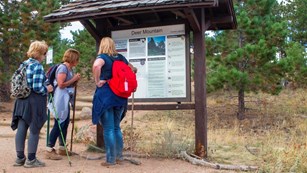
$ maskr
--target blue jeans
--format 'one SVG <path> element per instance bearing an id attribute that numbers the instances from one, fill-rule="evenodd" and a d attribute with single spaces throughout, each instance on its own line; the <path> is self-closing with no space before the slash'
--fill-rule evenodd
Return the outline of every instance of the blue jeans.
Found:
<path id="1" fill-rule="evenodd" d="M 100 118 L 100 124 L 102 125 L 103 129 L 103 134 L 105 146 L 106 154 L 106 162 L 111 164 L 115 164 L 117 158 L 118 159 L 122 159 L 123 142 L 122 131 L 121 133 L 120 123 L 122 114 L 124 110 L 123 106 L 119 107 L 113 107 L 106 110 Z"/>
<path id="2" fill-rule="evenodd" d="M 54 122 L 55 122 L 53 127 L 50 133 L 49 141 L 48 142 L 47 146 L 50 147 L 54 147 L 56 142 L 57 138 L 59 139 L 59 144 L 60 146 L 64 146 L 64 142 L 61 135 L 60 130 L 58 123 L 58 122 L 55 118 Z M 67 118 L 64 122 L 60 123 L 61 128 L 65 142 L 66 144 L 67 130 L 69 125 L 70 119 L 70 110 L 69 108 Z"/>

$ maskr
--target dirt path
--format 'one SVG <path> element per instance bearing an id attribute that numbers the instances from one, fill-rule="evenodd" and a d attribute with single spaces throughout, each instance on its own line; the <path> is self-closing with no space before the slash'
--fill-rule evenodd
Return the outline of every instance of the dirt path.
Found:
<path id="1" fill-rule="evenodd" d="M 210 169 L 205 167 L 193 165 L 185 161 L 177 159 L 167 159 L 145 158 L 134 158 L 142 163 L 139 165 L 134 165 L 128 162 L 122 165 L 118 165 L 108 168 L 99 165 L 104 161 L 104 157 L 99 160 L 87 160 L 77 155 L 71 156 L 72 167 L 70 167 L 67 157 L 63 157 L 63 159 L 59 161 L 55 161 L 44 159 L 44 151 L 46 143 L 46 125 L 41 132 L 38 150 L 37 157 L 46 163 L 46 167 L 38 168 L 32 168 L 14 167 L 12 166 L 16 158 L 15 149 L 15 144 L 14 139 L 16 131 L 12 131 L 10 127 L 11 118 L 13 106 L 13 100 L 9 103 L 0 102 L 0 173 L 32 173 L 30 172 L 40 173 L 98 173 L 102 172 L 107 173 L 175 173 L 209 173 L 232 172 L 230 171 L 225 171 Z M 79 154 L 92 157 L 102 156 L 98 154 L 86 152 L 86 146 L 82 144 L 73 143 L 73 151 Z M 81 83 L 78 88 L 78 95 L 82 96 L 87 95 L 92 95 L 95 86 L 87 86 L 92 83 L 88 83 L 83 84 Z M 80 127 L 88 122 L 88 119 L 83 121 L 77 121 L 78 127 Z M 68 141 L 70 141 L 70 130 L 68 133 Z M 68 129 L 71 130 L 71 124 Z"/>
<path id="2" fill-rule="evenodd" d="M 14 138 L 16 131 L 12 131 L 10 127 L 12 103 L 0 103 L 6 109 L 2 109 L 0 113 L 0 173 L 28 173 L 32 172 L 39 173 L 57 173 L 61 172 L 70 173 L 97 173 L 101 172 L 116 173 L 187 173 L 208 173 L 231 172 L 229 171 L 221 171 L 193 165 L 185 161 L 177 159 L 167 159 L 145 158 L 134 158 L 142 163 L 139 165 L 134 165 L 127 162 L 122 165 L 118 165 L 108 168 L 99 165 L 104 161 L 104 158 L 97 160 L 87 160 L 80 156 L 80 155 L 92 157 L 102 156 L 96 153 L 86 152 L 86 146 L 83 144 L 73 144 L 73 151 L 79 154 L 71 156 L 72 167 L 70 167 L 67 157 L 63 157 L 63 159 L 59 161 L 55 161 L 44 159 L 44 151 L 46 143 L 46 126 L 42 129 L 39 144 L 37 157 L 46 163 L 46 167 L 40 168 L 32 168 L 14 167 L 12 166 L 16 158 Z M 86 122 L 78 121 L 79 125 Z M 68 132 L 68 133 L 70 137 L 70 132 Z"/>

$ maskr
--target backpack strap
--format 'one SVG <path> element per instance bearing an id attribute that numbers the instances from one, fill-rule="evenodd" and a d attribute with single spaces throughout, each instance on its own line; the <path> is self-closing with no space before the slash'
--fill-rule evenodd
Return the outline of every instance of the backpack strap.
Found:
<path id="1" fill-rule="evenodd" d="M 110 57 L 111 60 L 114 64 L 114 61 L 123 61 L 122 56 L 121 57 L 118 53 L 117 57 L 118 55 L 118 58 L 114 58 L 113 56 L 107 56 Z"/>
<path id="2" fill-rule="evenodd" d="M 29 65 L 34 64 L 34 62 L 29 62 L 27 63 L 24 61 L 20 63 L 19 69 L 27 68 Z"/>
<path id="3" fill-rule="evenodd" d="M 55 72 L 55 79 L 53 79 L 57 81 L 57 71 L 59 66 L 64 65 L 65 66 L 67 70 L 66 77 L 67 78 L 68 72 L 69 74 L 69 69 L 68 68 L 64 63 L 60 63 L 59 65 L 58 63 L 58 66 Z M 54 89 L 58 86 L 58 84 L 56 81 L 56 86 L 55 84 Z M 68 85 L 67 87 L 69 87 Z M 65 80 L 66 80 L 66 79 L 65 79 Z"/>

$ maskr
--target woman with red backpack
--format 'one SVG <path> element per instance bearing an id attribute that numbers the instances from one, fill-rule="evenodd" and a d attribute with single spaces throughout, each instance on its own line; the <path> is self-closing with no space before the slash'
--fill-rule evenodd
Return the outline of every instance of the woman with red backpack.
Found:
<path id="1" fill-rule="evenodd" d="M 113 40 L 109 37 L 105 37 L 101 40 L 99 48 L 98 55 L 95 61 L 92 68 L 93 72 L 93 76 L 97 87 L 94 96 L 93 100 L 92 115 L 92 120 L 93 124 L 101 124 L 103 128 L 103 136 L 105 145 L 106 155 L 106 162 L 101 163 L 102 166 L 110 166 L 123 161 L 123 157 L 122 153 L 123 147 L 123 139 L 121 130 L 120 125 L 121 118 L 123 114 L 125 106 L 127 105 L 127 98 L 118 96 L 112 91 L 108 82 L 112 77 L 112 68 L 113 62 L 119 60 L 130 66 L 133 70 L 133 66 L 129 63 L 125 57 L 117 52 L 115 48 L 115 44 Z"/>

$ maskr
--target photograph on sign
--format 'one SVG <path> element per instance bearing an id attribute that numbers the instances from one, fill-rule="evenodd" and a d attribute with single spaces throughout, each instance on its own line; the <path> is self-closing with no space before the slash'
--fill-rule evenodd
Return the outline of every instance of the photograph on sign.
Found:
<path id="1" fill-rule="evenodd" d="M 148 37 L 147 43 L 148 41 L 148 56 L 152 56 L 165 55 L 165 36 L 161 36 L 157 37 Z"/>

